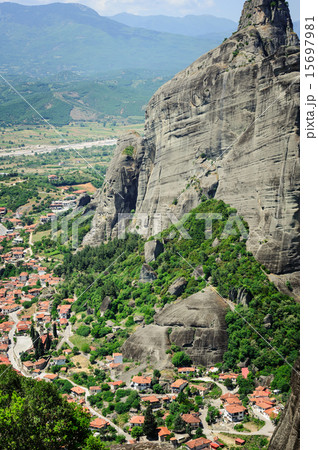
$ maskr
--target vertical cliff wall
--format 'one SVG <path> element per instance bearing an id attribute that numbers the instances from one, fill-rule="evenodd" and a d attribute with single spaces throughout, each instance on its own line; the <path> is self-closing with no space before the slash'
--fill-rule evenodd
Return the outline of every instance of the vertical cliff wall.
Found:
<path id="1" fill-rule="evenodd" d="M 150 101 L 146 111 L 145 137 L 137 146 L 135 136 L 124 138 L 125 146 L 131 138 L 131 144 L 136 146 L 134 183 L 136 187 L 130 193 L 128 205 L 134 203 L 136 212 L 149 215 L 147 235 L 154 233 L 154 218 L 157 213 L 161 214 L 162 226 L 168 226 L 171 222 L 166 212 L 179 216 L 196 206 L 202 193 L 222 199 L 236 208 L 249 223 L 250 231 L 248 246 L 255 256 L 274 273 L 290 273 L 298 270 L 299 264 L 299 54 L 299 41 L 293 30 L 287 3 L 283 1 L 253 0 L 245 2 L 238 30 L 220 46 L 204 55 L 158 90 Z M 119 209 L 111 193 L 115 185 L 114 173 L 121 173 L 125 165 L 117 152 L 107 175 L 103 192 L 99 197 L 93 229 L 84 242 L 92 244 L 112 235 L 117 222 L 117 212 L 131 208 L 120 201 Z M 124 147 L 120 141 L 119 148 Z"/>

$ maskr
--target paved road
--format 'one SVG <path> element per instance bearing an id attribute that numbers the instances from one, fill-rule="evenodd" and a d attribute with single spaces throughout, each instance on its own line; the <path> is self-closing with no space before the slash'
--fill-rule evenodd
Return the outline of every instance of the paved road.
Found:
<path id="1" fill-rule="evenodd" d="M 70 322 L 65 329 L 63 335 L 62 339 L 61 339 L 56 348 L 56 350 L 58 350 L 62 347 L 63 343 L 67 343 L 68 344 L 71 349 L 72 347 L 73 349 L 74 345 L 69 339 L 71 335 L 72 336 L 73 335 L 71 327 L 71 326 Z"/>

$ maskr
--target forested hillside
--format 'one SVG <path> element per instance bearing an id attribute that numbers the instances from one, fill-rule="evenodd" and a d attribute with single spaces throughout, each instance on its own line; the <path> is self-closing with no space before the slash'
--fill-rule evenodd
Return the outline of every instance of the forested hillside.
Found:
<path id="1" fill-rule="evenodd" d="M 224 356 L 223 369 L 236 369 L 238 363 L 245 361 L 248 357 L 252 359 L 255 373 L 264 375 L 275 374 L 273 385 L 284 391 L 289 391 L 290 367 L 283 358 L 291 365 L 298 356 L 299 334 L 299 307 L 293 299 L 278 292 L 274 285 L 269 281 L 265 270 L 246 249 L 246 244 L 239 234 L 227 236 L 226 231 L 231 223 L 230 215 L 236 211 L 222 202 L 203 198 L 203 202 L 192 211 L 184 226 L 192 239 L 185 239 L 174 227 L 164 232 L 161 237 L 164 241 L 164 252 L 150 264 L 158 278 L 152 283 L 138 283 L 141 267 L 144 261 L 143 249 L 144 241 L 136 235 L 129 235 L 124 239 L 116 239 L 104 245 L 94 248 L 87 248 L 73 255 L 67 254 L 63 264 L 55 268 L 57 275 L 67 277 L 62 289 L 54 301 L 55 309 L 62 299 L 76 294 L 78 298 L 73 307 L 76 313 L 90 311 L 90 316 L 84 315 L 77 325 L 79 334 L 101 338 L 108 334 L 107 320 L 111 320 L 117 325 L 124 325 L 110 342 L 101 340 L 97 349 L 91 353 L 93 360 L 119 350 L 122 344 L 135 329 L 134 316 L 144 316 L 145 324 L 152 324 L 155 313 L 168 303 L 174 302 L 176 297 L 169 294 L 168 289 L 175 280 L 184 277 L 187 282 L 181 298 L 185 298 L 203 289 L 209 283 L 226 299 L 231 298 L 235 300 L 235 294 L 243 290 L 249 299 L 247 304 L 237 304 L 235 313 L 229 310 L 226 319 L 229 337 L 228 350 Z M 217 213 L 222 215 L 222 219 L 214 223 L 212 238 L 205 239 L 204 221 L 196 219 L 196 213 Z M 195 277 L 194 268 L 202 265 L 204 274 L 200 277 Z M 99 311 L 106 296 L 110 299 L 103 315 Z M 267 317 L 271 317 L 270 326 L 267 325 Z"/>

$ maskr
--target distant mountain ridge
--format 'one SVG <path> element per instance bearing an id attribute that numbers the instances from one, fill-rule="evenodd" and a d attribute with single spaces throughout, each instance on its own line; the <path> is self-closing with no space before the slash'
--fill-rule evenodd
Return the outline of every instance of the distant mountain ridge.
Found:
<path id="1" fill-rule="evenodd" d="M 228 33 L 217 33 L 215 37 L 199 38 L 159 32 L 142 28 L 134 28 L 105 17 L 100 16 L 97 12 L 83 5 L 58 3 L 38 6 L 26 6 L 9 2 L 0 4 L 0 68 L 3 73 L 18 73 L 33 76 L 50 75 L 65 71 L 72 71 L 86 75 L 129 69 L 165 71 L 171 74 L 178 72 L 188 65 L 194 59 L 220 44 Z"/>
<path id="2" fill-rule="evenodd" d="M 188 36 L 195 36 L 197 37 L 207 35 L 222 33 L 226 32 L 230 34 L 235 31 L 237 27 L 237 23 L 231 20 L 210 15 L 188 15 L 184 17 L 173 17 L 162 15 L 144 16 L 140 16 L 127 13 L 122 13 L 109 17 L 109 18 L 123 24 L 134 27 L 143 28 L 150 30 Z"/>

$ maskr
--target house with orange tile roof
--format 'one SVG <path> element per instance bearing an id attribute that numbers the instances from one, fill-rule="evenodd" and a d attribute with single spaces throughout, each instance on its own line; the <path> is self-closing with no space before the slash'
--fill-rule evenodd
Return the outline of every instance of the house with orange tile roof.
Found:
<path id="1" fill-rule="evenodd" d="M 159 432 L 158 433 L 158 437 L 160 442 L 165 442 L 169 437 L 172 433 L 171 432 L 167 427 L 163 426 L 162 427 L 158 427 Z"/>
<path id="2" fill-rule="evenodd" d="M 219 375 L 219 381 L 221 382 L 225 382 L 225 380 L 230 379 L 234 385 L 235 384 L 236 384 L 237 379 L 239 375 L 234 373 L 226 374 L 223 373 Z"/>
<path id="3" fill-rule="evenodd" d="M 185 380 L 181 379 L 177 379 L 176 381 L 172 383 L 170 387 L 171 387 L 172 393 L 174 393 L 179 394 L 188 384 L 189 383 Z"/>
<path id="4" fill-rule="evenodd" d="M 114 392 L 121 386 L 125 383 L 121 380 L 119 380 L 117 381 L 110 382 L 106 383 L 110 386 L 111 391 Z"/>
<path id="5" fill-rule="evenodd" d="M 151 381 L 152 381 L 151 377 L 137 376 L 135 376 L 132 378 L 131 387 L 139 391 L 145 390 L 151 387 Z"/>
<path id="6" fill-rule="evenodd" d="M 210 443 L 211 445 L 212 441 L 206 438 L 202 437 L 195 439 L 189 441 L 185 444 L 187 449 L 190 450 L 201 450 L 206 448 L 210 448 Z"/>
<path id="7" fill-rule="evenodd" d="M 151 396 L 146 396 L 141 398 L 141 400 L 143 403 L 144 404 L 149 403 L 152 409 L 160 408 L 161 407 L 161 403 L 159 398 L 158 397 L 154 395 L 149 395 Z"/>
<path id="8" fill-rule="evenodd" d="M 33 363 L 30 361 L 26 361 L 21 364 L 25 367 L 24 368 L 30 371 L 31 370 L 34 368 L 34 363 Z"/>
<path id="9" fill-rule="evenodd" d="M 233 404 L 232 405 L 226 404 L 224 407 L 224 418 L 225 418 L 232 422 L 239 422 L 243 420 L 245 415 L 246 409 L 243 405 Z"/>
<path id="10" fill-rule="evenodd" d="M 49 373 L 51 374 L 45 374 L 43 378 L 44 378 L 44 380 L 51 382 L 52 382 L 57 379 L 58 379 L 58 374 L 53 374 Z"/>
<path id="11" fill-rule="evenodd" d="M 59 313 L 59 317 L 61 318 L 68 319 L 70 318 L 71 310 L 71 305 L 59 305 L 57 308 L 57 309 Z"/>
<path id="12" fill-rule="evenodd" d="M 221 395 L 220 399 L 223 403 L 227 403 L 229 399 L 230 399 L 234 398 L 239 399 L 239 395 L 237 394 L 227 393 L 222 395 Z"/>
<path id="13" fill-rule="evenodd" d="M 11 363 L 9 359 L 7 359 L 9 358 L 3 355 L 0 355 L 0 366 L 1 364 L 5 365 L 9 365 L 7 366 L 11 365 Z"/>
<path id="14" fill-rule="evenodd" d="M 102 390 L 100 386 L 91 386 L 89 389 L 89 390 L 92 395 L 102 392 Z"/>
<path id="15" fill-rule="evenodd" d="M 90 422 L 90 429 L 95 431 L 98 430 L 105 429 L 109 424 L 110 423 L 101 418 L 95 418 L 94 420 Z"/>
<path id="16" fill-rule="evenodd" d="M 145 417 L 140 415 L 138 416 L 133 416 L 129 421 L 130 424 L 132 428 L 136 426 L 142 427 L 144 423 Z"/>
<path id="17" fill-rule="evenodd" d="M 73 386 L 75 387 L 71 388 L 71 392 L 76 396 L 80 396 L 85 394 L 85 390 L 82 388 L 78 386 Z"/>
<path id="18" fill-rule="evenodd" d="M 200 396 L 204 398 L 205 394 L 207 393 L 209 389 L 207 387 L 200 385 L 196 385 L 192 384 L 194 385 L 190 385 L 190 387 L 196 389 L 199 393 Z"/>
<path id="19" fill-rule="evenodd" d="M 34 363 L 34 368 L 36 368 L 41 370 L 45 368 L 47 363 L 47 360 L 43 358 L 40 359 Z"/>
<path id="20" fill-rule="evenodd" d="M 183 368 L 178 368 L 178 372 L 179 374 L 183 374 L 188 375 L 196 373 L 196 369 L 193 367 L 181 367 Z"/>
<path id="21" fill-rule="evenodd" d="M 0 344 L 0 353 L 4 354 L 6 355 L 9 348 L 9 345 L 7 344 L 2 344 L 4 343 Z"/>
<path id="22" fill-rule="evenodd" d="M 20 272 L 19 280 L 22 282 L 26 282 L 29 276 L 30 275 L 26 272 L 22 272 L 21 274 Z"/>
<path id="23" fill-rule="evenodd" d="M 191 414 L 183 414 L 181 417 L 184 422 L 192 428 L 194 429 L 199 427 L 202 426 L 201 420 L 200 419 L 197 415 Z"/>

